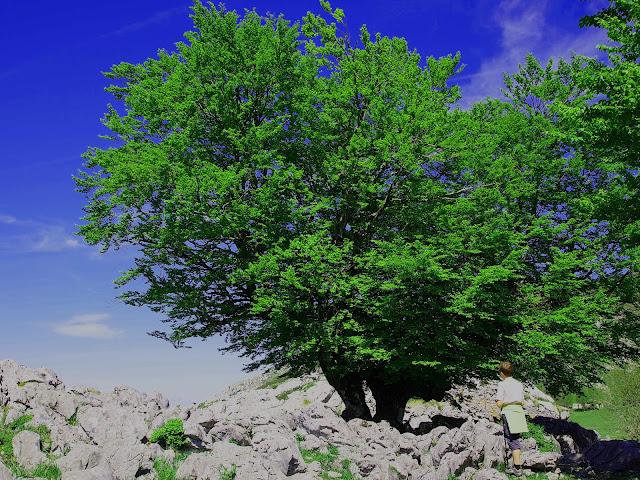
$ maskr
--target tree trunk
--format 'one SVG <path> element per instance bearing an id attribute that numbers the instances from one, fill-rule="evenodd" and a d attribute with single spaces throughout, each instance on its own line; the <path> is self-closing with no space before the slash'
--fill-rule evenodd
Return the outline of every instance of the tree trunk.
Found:
<path id="1" fill-rule="evenodd" d="M 345 405 L 345 409 L 342 414 L 342 418 L 348 421 L 354 418 L 358 418 L 368 420 L 372 419 L 371 413 L 365 401 L 365 394 L 363 388 L 363 380 L 358 374 L 353 374 L 339 375 L 323 368 L 323 372 L 329 383 L 337 391 Z"/>
<path id="2" fill-rule="evenodd" d="M 376 403 L 376 411 L 373 420 L 378 421 L 384 420 L 388 421 L 390 425 L 402 432 L 405 430 L 404 421 L 404 415 L 407 402 L 411 396 L 410 392 L 406 385 L 396 384 L 388 384 L 378 380 L 374 380 L 368 379 L 367 384 L 371 390 Z"/>

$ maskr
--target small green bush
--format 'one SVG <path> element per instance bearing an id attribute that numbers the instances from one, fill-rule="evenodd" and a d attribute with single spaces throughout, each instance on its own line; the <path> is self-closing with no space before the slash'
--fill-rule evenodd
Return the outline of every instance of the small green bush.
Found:
<path id="1" fill-rule="evenodd" d="M 155 472 L 156 472 L 157 480 L 175 480 L 176 476 L 177 468 L 176 466 L 171 464 L 164 459 L 156 459 L 153 464 Z"/>
<path id="2" fill-rule="evenodd" d="M 542 452 L 555 452 L 559 451 L 556 445 L 553 441 L 552 437 L 546 434 L 543 428 L 539 425 L 528 422 L 529 433 L 523 433 L 523 438 L 534 438 L 536 442 L 538 449 Z"/>
<path id="3" fill-rule="evenodd" d="M 190 442 L 184 434 L 184 429 L 182 420 L 177 418 L 169 419 L 165 424 L 154 431 L 148 440 L 153 443 L 158 443 L 165 448 L 171 448 L 176 451 L 184 449 L 190 445 Z"/>
<path id="4" fill-rule="evenodd" d="M 71 426 L 76 426 L 78 425 L 78 421 L 77 416 L 78 411 L 76 408 L 76 410 L 73 414 L 67 421 L 67 423 Z"/>
<path id="5" fill-rule="evenodd" d="M 237 474 L 236 470 L 237 468 L 235 464 L 228 468 L 224 467 L 222 467 L 220 473 L 219 480 L 233 480 L 235 479 Z"/>
<path id="6" fill-rule="evenodd" d="M 173 463 L 170 463 L 164 459 L 160 458 L 155 460 L 153 466 L 156 473 L 157 480 L 175 480 L 177 471 L 181 463 L 192 453 L 197 450 L 191 449 L 186 450 L 177 451 Z"/>

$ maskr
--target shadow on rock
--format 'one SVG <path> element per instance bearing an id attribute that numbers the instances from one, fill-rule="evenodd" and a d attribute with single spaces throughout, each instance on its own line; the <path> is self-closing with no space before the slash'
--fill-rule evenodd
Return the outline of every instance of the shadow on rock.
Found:
<path id="1" fill-rule="evenodd" d="M 586 429 L 575 423 L 569 421 L 545 417 L 535 417 L 531 421 L 536 424 L 541 425 L 547 433 L 556 436 L 568 436 L 572 438 L 574 447 L 572 451 L 563 451 L 563 456 L 560 460 L 558 466 L 563 470 L 568 471 L 588 473 L 592 472 L 598 474 L 598 478 L 605 478 L 605 474 L 624 474 L 626 478 L 637 478 L 640 473 L 640 443 L 636 441 L 624 440 L 600 440 L 596 432 Z"/>
<path id="2" fill-rule="evenodd" d="M 428 433 L 434 429 L 443 426 L 449 429 L 462 427 L 461 426 L 468 420 L 464 418 L 452 417 L 436 414 L 428 421 L 424 421 L 419 424 L 417 428 L 413 428 L 408 424 L 405 425 L 405 431 L 417 435 L 423 435 Z"/>

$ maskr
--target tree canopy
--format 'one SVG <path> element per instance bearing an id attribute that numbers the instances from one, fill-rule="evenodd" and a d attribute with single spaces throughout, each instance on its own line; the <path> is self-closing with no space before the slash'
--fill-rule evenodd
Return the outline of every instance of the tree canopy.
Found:
<path id="1" fill-rule="evenodd" d="M 637 165 L 638 83 L 625 78 L 637 71 L 638 41 L 627 15 L 639 15 L 633 2 L 612 2 L 610 9 L 583 22 L 604 27 L 621 46 L 611 49 L 611 65 L 578 56 L 542 65 L 530 54 L 514 74 L 505 74 L 504 100 L 486 99 L 466 111 L 456 106 L 461 94 L 453 79 L 462 67 L 459 54 L 424 59 L 401 38 L 370 34 L 364 25 L 355 41 L 346 30 L 343 11 L 321 1 L 325 14 L 308 13 L 299 23 L 249 10 L 242 16 L 221 6 L 193 4 L 193 28 L 173 52 L 162 51 L 141 64 L 119 63 L 106 73 L 117 106 L 110 105 L 102 123 L 111 131 L 112 148 L 90 148 L 84 155 L 86 168 L 75 180 L 88 201 L 79 234 L 105 250 L 127 244 L 140 247 L 133 267 L 116 281 L 121 287 L 141 278 L 147 288 L 123 292 L 123 301 L 165 314 L 168 331 L 152 333 L 179 346 L 189 339 L 224 335 L 229 349 L 249 358 L 248 370 L 265 366 L 288 367 L 298 374 L 319 366 L 346 403 L 345 418 L 371 416 L 364 400 L 363 381 L 377 400 L 375 416 L 401 428 L 405 404 L 409 397 L 440 398 L 451 385 L 472 376 L 494 376 L 497 361 L 510 357 L 523 377 L 546 386 L 551 392 L 574 391 L 598 380 L 606 366 L 637 354 L 638 179 L 625 170 Z"/>

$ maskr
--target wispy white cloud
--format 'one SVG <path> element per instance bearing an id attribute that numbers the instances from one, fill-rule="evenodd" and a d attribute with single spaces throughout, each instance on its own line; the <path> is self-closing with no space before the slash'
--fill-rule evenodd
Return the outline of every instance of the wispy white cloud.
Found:
<path id="1" fill-rule="evenodd" d="M 118 337 L 122 335 L 122 331 L 116 329 L 105 323 L 111 316 L 106 313 L 93 313 L 73 316 L 70 320 L 54 325 L 53 331 L 61 335 L 76 337 L 107 339 Z"/>
<path id="2" fill-rule="evenodd" d="M 0 252 L 20 253 L 43 252 L 56 252 L 80 248 L 84 246 L 78 237 L 69 232 L 67 228 L 62 225 L 27 219 L 20 219 L 12 215 L 0 214 L 0 223 L 3 227 L 0 231 Z"/>
<path id="3" fill-rule="evenodd" d="M 165 21 L 176 14 L 187 11 L 187 6 L 179 6 L 157 12 L 146 18 L 136 22 L 134 22 L 100 36 L 100 38 L 105 38 L 122 35 L 140 30 L 152 25 L 161 23 Z"/>
<path id="4" fill-rule="evenodd" d="M 561 30 L 549 22 L 547 14 L 549 0 L 541 0 L 534 2 L 523 0 L 502 0 L 497 6 L 493 18 L 501 33 L 500 52 L 482 63 L 478 72 L 470 75 L 462 75 L 457 79 L 461 82 L 463 97 L 462 105 L 469 105 L 487 96 L 501 97 L 500 89 L 503 85 L 503 73 L 516 72 L 519 63 L 523 63 L 527 53 L 532 53 L 544 64 L 550 58 L 563 57 L 568 58 L 572 53 L 593 56 L 599 55 L 597 45 L 605 42 L 607 36 L 602 30 L 593 28 L 583 29 L 577 34 Z"/>

